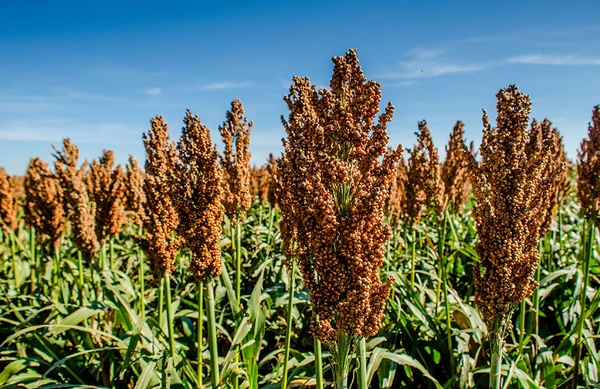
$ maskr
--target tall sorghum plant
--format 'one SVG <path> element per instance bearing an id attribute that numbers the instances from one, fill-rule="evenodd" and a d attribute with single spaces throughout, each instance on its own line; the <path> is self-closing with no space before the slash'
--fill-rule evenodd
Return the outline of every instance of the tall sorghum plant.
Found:
<path id="1" fill-rule="evenodd" d="M 203 290 L 206 283 L 208 310 L 208 336 L 210 353 L 211 379 L 213 388 L 219 387 L 219 368 L 217 348 L 217 330 L 215 314 L 214 278 L 220 276 L 222 269 L 221 252 L 219 246 L 224 209 L 222 205 L 224 192 L 221 172 L 219 168 L 219 154 L 211 141 L 209 129 L 201 123 L 199 118 L 188 110 L 184 119 L 185 126 L 177 146 L 178 162 L 175 167 L 175 186 L 174 197 L 176 206 L 180 215 L 180 221 L 177 231 L 192 254 L 190 270 L 198 282 L 198 308 L 197 341 L 198 356 L 197 379 L 198 387 L 202 387 L 202 344 Z"/>
<path id="2" fill-rule="evenodd" d="M 511 317 L 514 310 L 523 299 L 531 295 L 538 285 L 534 278 L 539 259 L 538 246 L 541 230 L 550 199 L 550 191 L 557 179 L 557 174 L 544 176 L 551 157 L 552 143 L 550 139 L 544 141 L 542 149 L 529 159 L 527 152 L 529 138 L 528 123 L 531 103 L 529 97 L 512 85 L 498 92 L 496 128 L 492 128 L 484 110 L 483 123 L 483 140 L 480 148 L 481 163 L 469 156 L 468 169 L 477 203 L 474 209 L 479 241 L 477 249 L 481 262 L 473 271 L 475 282 L 475 301 L 488 327 L 491 351 L 490 388 L 497 389 L 501 387 L 501 364 L 504 338 L 512 326 Z M 463 150 L 468 153 L 466 145 Z"/>
<path id="3" fill-rule="evenodd" d="M 146 153 L 144 191 L 146 200 L 144 204 L 144 225 L 146 232 L 146 239 L 143 246 L 150 261 L 151 269 L 156 279 L 161 279 L 164 287 L 160 289 L 160 296 L 166 297 L 167 319 L 171 362 L 175 364 L 175 346 L 173 322 L 173 314 L 171 310 L 171 293 L 170 289 L 171 275 L 175 268 L 175 260 L 181 245 L 181 239 L 174 234 L 179 222 L 179 216 L 173 196 L 175 181 L 173 176 L 177 162 L 177 155 L 174 142 L 171 141 L 168 132 L 168 127 L 162 117 L 159 115 L 151 119 L 151 130 L 143 136 Z M 159 298 L 159 323 L 161 319 L 163 301 Z M 163 383 L 168 379 L 167 374 L 163 373 Z"/>
<path id="4" fill-rule="evenodd" d="M 230 222 L 230 229 L 232 256 L 235 264 L 235 285 L 237 305 L 241 305 L 241 287 L 242 263 L 241 240 L 242 236 L 241 227 L 241 220 L 245 218 L 245 214 L 250 207 L 252 200 L 250 192 L 250 159 L 251 155 L 249 151 L 250 135 L 253 123 L 244 116 L 244 110 L 240 100 L 236 99 L 231 104 L 231 110 L 226 113 L 226 121 L 218 128 L 225 146 L 221 163 L 226 187 L 229 195 L 223 197 L 225 210 Z M 237 375 L 234 380 L 234 388 L 238 389 L 239 383 Z M 235 361 L 239 361 L 239 354 L 235 355 Z"/>
<path id="5" fill-rule="evenodd" d="M 381 89 L 378 83 L 366 79 L 359 64 L 356 50 L 350 50 L 345 56 L 333 57 L 334 70 L 329 89 L 318 90 L 307 78 L 295 77 L 289 93 L 284 99 L 290 111 L 288 119 L 281 119 L 288 135 L 283 142 L 285 150 L 278 162 L 279 195 L 278 200 L 282 213 L 281 228 L 287 255 L 290 260 L 297 259 L 304 283 L 309 290 L 313 315 L 311 327 L 316 337 L 332 350 L 334 379 L 337 388 L 346 388 L 351 353 L 356 342 L 378 333 L 384 315 L 385 303 L 391 288 L 392 279 L 382 283 L 379 272 L 384 260 L 386 240 L 390 237 L 390 228 L 384 224 L 384 206 L 396 165 L 401 153 L 401 147 L 394 151 L 386 151 L 388 139 L 386 128 L 393 115 L 393 106 L 389 102 L 384 113 L 376 119 L 381 98 Z"/>
<path id="6" fill-rule="evenodd" d="M 573 389 L 577 388 L 579 377 L 580 362 L 583 341 L 582 336 L 583 329 L 586 318 L 587 296 L 589 281 L 590 266 L 595 236 L 594 226 L 600 229 L 600 106 L 595 106 L 592 113 L 592 121 L 588 127 L 588 139 L 583 139 L 578 154 L 578 162 L 577 173 L 578 177 L 577 194 L 581 205 L 581 209 L 586 221 L 584 230 L 582 254 L 583 284 L 580 294 L 580 316 L 577 325 L 577 339 L 573 383 Z"/>

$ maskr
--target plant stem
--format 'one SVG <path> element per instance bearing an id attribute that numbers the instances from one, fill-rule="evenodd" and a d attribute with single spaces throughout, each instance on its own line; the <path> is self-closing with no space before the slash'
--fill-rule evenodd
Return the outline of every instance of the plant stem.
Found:
<path id="1" fill-rule="evenodd" d="M 518 347 L 519 355 L 523 356 L 523 351 L 525 335 L 525 331 L 526 313 L 527 312 L 526 303 L 525 299 L 523 299 L 520 304 L 519 327 L 519 343 Z"/>
<path id="2" fill-rule="evenodd" d="M 367 374 L 367 370 L 366 347 L 366 341 L 364 337 L 361 337 L 358 344 L 359 369 L 358 372 L 358 389 L 368 389 Z"/>
<path id="3" fill-rule="evenodd" d="M 350 348 L 350 340 L 347 334 L 341 331 L 338 331 L 338 337 L 335 351 L 337 355 L 335 357 L 334 372 L 336 389 L 347 389 L 348 387 L 347 383 L 348 375 L 348 359 Z"/>
<path id="4" fill-rule="evenodd" d="M 164 277 L 162 277 L 161 280 L 161 284 L 159 288 L 158 309 L 159 309 L 158 314 L 158 319 L 159 327 L 164 330 L 163 321 L 164 300 Z"/>
<path id="5" fill-rule="evenodd" d="M 501 372 L 502 360 L 503 340 L 501 335 L 498 333 L 492 335 L 490 341 L 490 345 L 492 349 L 491 363 L 490 370 L 490 389 L 501 389 Z"/>
<path id="6" fill-rule="evenodd" d="M 412 225 L 412 243 L 411 247 L 412 249 L 411 256 L 412 254 L 411 261 L 411 267 L 410 282 L 410 286 L 412 290 L 414 287 L 415 276 L 416 258 L 416 231 L 414 227 L 414 225 Z"/>
<path id="7" fill-rule="evenodd" d="M 20 285 L 19 272 L 17 268 L 18 267 L 16 255 L 16 237 L 14 233 L 12 233 L 8 236 L 10 237 L 11 245 L 11 250 L 12 262 L 13 272 L 15 284 L 15 289 L 18 290 Z"/>
<path id="8" fill-rule="evenodd" d="M 288 364 L 290 352 L 292 325 L 292 317 L 294 292 L 294 275 L 295 261 L 291 259 L 291 267 L 289 275 L 289 290 L 288 303 L 286 315 L 286 331 L 285 346 L 283 368 L 283 374 L 281 386 L 282 389 L 287 389 L 288 375 Z"/>
<path id="9" fill-rule="evenodd" d="M 582 257 L 583 275 L 583 284 L 580 296 L 580 316 L 577 325 L 577 339 L 573 379 L 573 389 L 577 388 L 579 376 L 579 367 L 581 356 L 583 342 L 582 341 L 582 333 L 585 320 L 587 297 L 587 292 L 589 281 L 589 269 L 592 256 L 593 245 L 595 230 L 594 224 L 588 221 L 584 221 L 583 258 Z"/>
<path id="10" fill-rule="evenodd" d="M 234 246 L 235 250 L 234 254 L 236 267 L 236 302 L 241 309 L 241 274 L 242 270 L 241 261 L 241 229 L 240 216 L 239 211 L 235 218 L 235 238 L 236 242 Z M 236 375 L 234 378 L 234 389 L 239 389 L 239 377 Z M 240 351 L 238 346 L 238 348 L 233 362 L 239 362 L 239 353 Z"/>
<path id="11" fill-rule="evenodd" d="M 143 252 L 138 245 L 137 250 L 139 262 L 139 271 L 140 293 L 140 315 L 142 319 L 145 319 L 145 268 L 144 257 Z"/>
<path id="12" fill-rule="evenodd" d="M 197 370 L 197 375 L 198 389 L 202 389 L 202 382 L 203 378 L 202 374 L 203 354 L 202 356 L 203 334 L 203 284 L 202 280 L 197 282 L 198 294 L 198 310 L 197 333 L 197 359 L 198 363 Z"/>
<path id="13" fill-rule="evenodd" d="M 175 361 L 175 345 L 173 315 L 171 303 L 170 273 L 166 268 L 164 275 L 166 302 L 167 316 L 168 333 L 170 346 L 170 350 L 171 358 Z"/>
<path id="14" fill-rule="evenodd" d="M 447 345 L 450 356 L 450 365 L 452 374 L 454 378 L 456 368 L 452 340 L 452 331 L 451 320 L 450 305 L 448 295 L 448 279 L 446 259 L 444 250 L 445 246 L 446 226 L 448 213 L 446 211 L 443 216 L 443 220 L 441 222 L 441 226 L 438 241 L 438 252 L 440 259 L 442 274 L 443 289 L 444 303 L 446 314 Z"/>
<path id="15" fill-rule="evenodd" d="M 207 289 L 208 325 L 209 347 L 211 358 L 210 362 L 211 366 L 211 379 L 213 389 L 219 388 L 219 367 L 217 343 L 216 321 L 215 312 L 214 282 L 211 278 L 207 284 Z"/>
<path id="16" fill-rule="evenodd" d="M 30 232 L 29 236 L 30 240 L 30 257 L 32 265 L 31 274 L 31 289 L 33 293 L 36 279 L 36 274 L 42 269 L 39 267 L 37 267 L 36 251 L 36 247 L 35 228 L 30 226 Z"/>
<path id="17" fill-rule="evenodd" d="M 323 373 L 322 358 L 321 343 L 317 337 L 313 337 L 314 341 L 313 343 L 314 345 L 315 367 L 316 385 L 316 389 L 323 389 Z"/>
<path id="18" fill-rule="evenodd" d="M 109 242 L 109 264 L 111 271 L 114 267 L 114 238 L 115 237 L 111 236 Z"/>

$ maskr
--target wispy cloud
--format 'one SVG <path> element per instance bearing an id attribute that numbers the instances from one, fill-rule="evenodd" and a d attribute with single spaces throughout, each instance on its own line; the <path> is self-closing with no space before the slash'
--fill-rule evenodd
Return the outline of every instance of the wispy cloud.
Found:
<path id="1" fill-rule="evenodd" d="M 145 91 L 146 94 L 151 96 L 158 95 L 162 93 L 162 89 L 160 88 L 150 88 L 146 90 Z"/>
<path id="2" fill-rule="evenodd" d="M 579 54 L 559 55 L 533 54 L 529 54 L 525 55 L 516 56 L 509 58 L 507 62 L 514 64 L 543 65 L 570 66 L 593 65 L 600 65 L 600 57 L 587 57 Z"/>
<path id="3" fill-rule="evenodd" d="M 251 82 L 246 81 L 240 82 L 225 81 L 221 82 L 215 82 L 202 85 L 200 87 L 201 90 L 211 91 L 227 89 L 240 88 L 244 88 L 249 87 L 255 85 Z"/>
<path id="4" fill-rule="evenodd" d="M 400 69 L 383 74 L 382 76 L 387 78 L 408 79 L 414 79 L 424 77 L 436 77 L 450 74 L 461 73 L 467 73 L 481 70 L 486 67 L 481 64 L 472 64 L 460 63 L 453 61 L 445 56 L 447 50 L 427 49 L 415 49 L 407 52 L 408 59 L 399 63 Z"/>
<path id="5" fill-rule="evenodd" d="M 66 137 L 71 137 L 78 142 L 85 143 L 127 143 L 131 141 L 128 136 L 123 137 L 123 134 L 132 134 L 134 129 L 125 125 L 119 124 L 96 124 L 92 125 L 84 124 L 76 124 L 66 121 L 57 120 L 48 124 L 33 122 L 24 122 L 0 123 L 0 141 L 7 141 L 51 142 L 57 143 Z"/>

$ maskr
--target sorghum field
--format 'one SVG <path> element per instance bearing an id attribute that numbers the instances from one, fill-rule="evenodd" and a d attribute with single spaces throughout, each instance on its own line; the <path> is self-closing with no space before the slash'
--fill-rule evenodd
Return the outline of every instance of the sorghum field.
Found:
<path id="1" fill-rule="evenodd" d="M 354 49 L 342 56 L 335 57 L 330 89 L 319 90 L 306 78 L 295 77 L 285 100 L 290 112 L 281 119 L 287 133 L 283 153 L 258 167 L 250 167 L 251 124 L 239 100 L 234 101 L 219 130 L 225 150 L 221 155 L 199 117 L 187 111 L 180 137 L 157 115 L 142 138 L 146 148 L 145 168 L 131 158 L 126 167 L 116 166 L 112 150 L 90 163 L 79 160 L 77 146 L 68 139 L 55 148 L 53 161 L 32 160 L 24 177 L 11 177 L 0 169 L 0 388 L 330 388 L 599 388 L 600 266 L 598 235 L 600 224 L 600 107 L 593 108 L 588 134 L 575 161 L 566 160 L 560 135 L 548 120 L 536 121 L 529 117 L 531 100 L 514 85 L 498 91 L 495 126 L 484 115 L 481 148 L 466 145 L 461 121 L 451 130 L 448 145 L 433 145 L 426 121 L 419 122 L 414 146 L 389 145 L 386 128 L 394 113 L 391 103 L 380 113 L 381 87 L 364 76 Z"/>

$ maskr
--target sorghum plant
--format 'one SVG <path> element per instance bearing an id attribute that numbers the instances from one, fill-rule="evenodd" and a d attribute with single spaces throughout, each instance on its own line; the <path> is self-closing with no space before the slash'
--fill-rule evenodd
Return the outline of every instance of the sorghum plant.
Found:
<path id="1" fill-rule="evenodd" d="M 180 222 L 177 231 L 191 251 L 192 255 L 190 270 L 198 281 L 198 310 L 199 314 L 198 329 L 198 381 L 200 386 L 202 381 L 202 302 L 202 291 L 206 282 L 208 305 L 208 313 L 209 347 L 211 354 L 211 376 L 213 387 L 219 387 L 219 372 L 214 297 L 214 278 L 220 276 L 222 269 L 222 260 L 219 245 L 222 228 L 224 191 L 221 171 L 219 167 L 219 154 L 211 141 L 209 129 L 201 123 L 199 117 L 194 115 L 188 110 L 184 119 L 184 127 L 177 148 L 179 158 L 175 167 L 176 187 L 174 194 L 175 203 L 180 215 Z"/>
<path id="2" fill-rule="evenodd" d="M 143 136 L 146 153 L 144 191 L 146 201 L 144 205 L 144 226 L 147 232 L 144 248 L 150 260 L 151 268 L 156 278 L 161 278 L 166 270 L 170 274 L 174 269 L 175 259 L 181 245 L 181 239 L 173 235 L 179 223 L 179 216 L 174 203 L 172 189 L 174 185 L 173 173 L 178 160 L 174 142 L 170 140 L 168 133 L 168 126 L 160 114 L 151 119 L 151 130 Z"/>
<path id="3" fill-rule="evenodd" d="M 15 193 L 10 175 L 6 172 L 4 168 L 0 167 L 0 217 L 1 227 L 6 233 L 14 231 L 17 227 L 18 220 L 17 216 L 18 206 L 18 202 Z"/>
<path id="4" fill-rule="evenodd" d="M 94 160 L 90 166 L 89 183 L 89 187 L 92 188 L 91 195 L 93 200 L 96 205 L 96 233 L 99 243 L 102 245 L 108 237 L 117 235 L 120 231 L 125 220 L 125 213 L 124 204 L 125 200 L 124 175 L 120 165 L 114 168 L 114 151 L 110 150 L 104 150 L 103 155 L 98 161 Z"/>
<path id="5" fill-rule="evenodd" d="M 282 213 L 281 229 L 288 257 L 297 259 L 304 283 L 309 290 L 313 315 L 311 327 L 316 337 L 331 348 L 334 359 L 335 381 L 339 389 L 347 386 L 348 355 L 357 339 L 372 336 L 379 331 L 384 314 L 385 302 L 390 291 L 392 279 L 382 283 L 379 273 L 385 255 L 385 242 L 390 236 L 390 228 L 384 224 L 384 206 L 396 165 L 401 153 L 401 147 L 394 151 L 386 151 L 388 139 L 386 128 L 393 115 L 393 106 L 389 102 L 384 112 L 375 122 L 381 98 L 380 84 L 366 79 L 359 64 L 356 50 L 351 50 L 344 56 L 333 57 L 334 69 L 329 89 L 318 90 L 307 78 L 295 77 L 289 93 L 284 99 L 290 111 L 289 119 L 281 119 L 288 135 L 283 142 L 285 151 L 278 161 L 278 200 Z"/>
<path id="6" fill-rule="evenodd" d="M 444 183 L 445 193 L 448 203 L 454 212 L 458 212 L 461 206 L 465 203 L 469 196 L 471 187 L 466 170 L 466 160 L 462 151 L 464 140 L 464 123 L 458 120 L 450 136 L 448 144 L 446 147 L 446 156 L 442 166 L 442 179 Z"/>
<path id="7" fill-rule="evenodd" d="M 583 339 L 582 338 L 583 329 L 586 318 L 587 296 L 590 274 L 590 266 L 595 236 L 594 226 L 600 229 L 600 106 L 595 106 L 592 113 L 592 121 L 588 127 L 588 138 L 582 140 L 581 149 L 578 153 L 578 162 L 577 172 L 578 176 L 577 193 L 581 206 L 582 213 L 585 217 L 587 226 L 584 230 L 582 256 L 583 278 L 582 290 L 580 294 L 580 315 L 577 325 L 577 345 L 572 388 L 576 389 L 579 381 L 579 373 Z"/>
<path id="8" fill-rule="evenodd" d="M 25 200 L 24 205 L 24 217 L 27 224 L 35 229 L 37 233 L 36 237 L 41 243 L 46 237 L 50 246 L 54 249 L 59 245 L 62 233 L 65 226 L 65 215 L 63 203 L 63 191 L 58 180 L 49 168 L 48 164 L 44 162 L 39 158 L 35 158 L 30 160 L 24 179 Z"/>
<path id="9" fill-rule="evenodd" d="M 531 295 L 537 286 L 534 276 L 539 260 L 538 246 L 541 230 L 550 199 L 550 193 L 559 175 L 557 171 L 545 177 L 550 161 L 554 141 L 551 137 L 544 140 L 540 151 L 529 158 L 527 152 L 530 136 L 528 125 L 531 104 L 529 97 L 512 85 L 498 92 L 496 128 L 490 127 L 486 111 L 483 115 L 483 139 L 480 149 L 482 161 L 478 163 L 468 152 L 466 145 L 463 150 L 468 158 L 468 169 L 477 203 L 474 211 L 479 241 L 477 249 L 480 257 L 480 265 L 473 270 L 475 285 L 475 302 L 487 325 L 492 351 L 490 378 L 490 388 L 500 388 L 500 382 L 503 341 L 511 326 L 511 317 L 514 310 L 523 299 Z"/>
<path id="10" fill-rule="evenodd" d="M 84 163 L 82 167 L 78 168 L 79 149 L 71 142 L 69 138 L 63 140 L 63 150 L 59 151 L 53 146 L 55 151 L 54 155 L 55 159 L 55 173 L 60 183 L 64 195 L 65 207 L 70 220 L 73 233 L 73 240 L 85 259 L 90 260 L 94 257 L 99 247 L 99 243 L 95 231 L 95 220 L 96 208 L 95 204 L 90 198 L 84 178 L 84 173 L 87 163 Z"/>
<path id="11" fill-rule="evenodd" d="M 138 225 L 144 218 L 144 204 L 145 200 L 144 185 L 145 174 L 139 167 L 138 163 L 134 157 L 130 154 L 128 164 L 126 165 L 125 182 L 125 206 L 126 212 Z"/>

